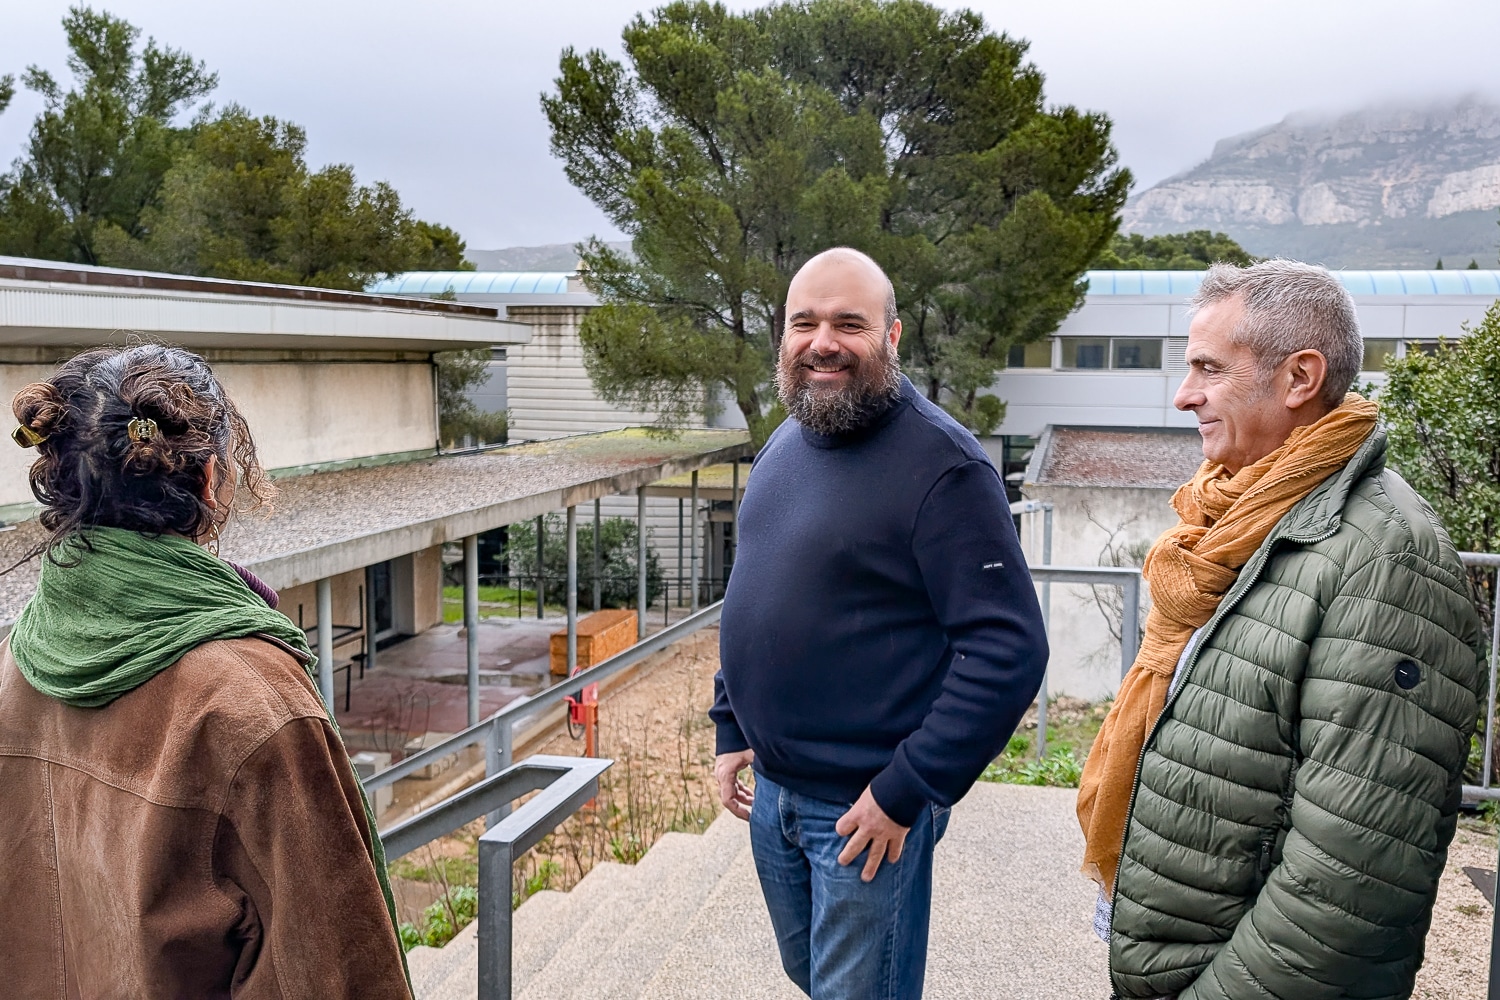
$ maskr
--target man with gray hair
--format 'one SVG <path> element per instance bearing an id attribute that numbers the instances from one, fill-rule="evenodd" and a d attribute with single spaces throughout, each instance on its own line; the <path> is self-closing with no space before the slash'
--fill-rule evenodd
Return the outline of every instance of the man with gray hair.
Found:
<path id="1" fill-rule="evenodd" d="M 1153 598 L 1139 654 L 1087 759 L 1077 809 L 1086 840 L 1083 870 L 1101 884 L 1094 925 L 1109 947 L 1111 985 L 1117 997 L 1237 1000 L 1410 997 L 1454 825 L 1481 683 L 1482 633 L 1455 549 L 1427 504 L 1386 464 L 1376 404 L 1350 392 L 1364 354 L 1353 300 L 1334 276 L 1320 267 L 1275 259 L 1246 268 L 1215 264 L 1194 296 L 1185 379 L 1173 402 L 1197 417 L 1206 462 L 1171 501 L 1181 521 L 1153 544 L 1142 570 Z"/>

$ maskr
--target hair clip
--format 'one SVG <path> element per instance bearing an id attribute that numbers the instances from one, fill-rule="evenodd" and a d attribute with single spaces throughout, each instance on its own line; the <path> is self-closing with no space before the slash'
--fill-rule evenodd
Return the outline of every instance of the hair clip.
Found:
<path id="1" fill-rule="evenodd" d="M 31 448 L 36 447 L 47 440 L 49 436 L 43 435 L 26 425 L 19 425 L 12 433 L 12 438 L 21 448 Z"/>
<path id="2" fill-rule="evenodd" d="M 127 425 L 127 433 L 131 441 L 139 443 L 151 441 L 158 434 L 158 426 L 155 420 L 151 418 L 141 418 L 137 417 L 131 419 Z"/>

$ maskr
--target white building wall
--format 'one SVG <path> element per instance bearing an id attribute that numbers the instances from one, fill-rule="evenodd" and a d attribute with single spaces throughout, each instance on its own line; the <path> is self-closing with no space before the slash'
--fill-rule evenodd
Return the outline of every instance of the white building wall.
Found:
<path id="1" fill-rule="evenodd" d="M 294 362 L 252 363 L 214 363 L 213 368 L 246 418 L 266 469 L 277 469 L 344 461 L 367 457 L 433 449 L 437 441 L 436 412 L 432 368 L 428 363 L 298 363 Z"/>
<path id="2" fill-rule="evenodd" d="M 248 422 L 264 468 L 277 469 L 346 461 L 388 454 L 434 449 L 436 437 L 436 415 L 431 366 L 427 363 L 278 361 L 261 363 L 210 362 Z M 26 477 L 35 452 L 11 446 L 0 449 L 0 506 L 35 502 Z M 48 378 L 57 369 L 55 364 L 0 363 L 0 399 L 9 400 L 26 384 Z"/>
<path id="3" fill-rule="evenodd" d="M 508 347 L 505 378 L 510 416 L 509 431 L 510 441 L 542 440 L 561 436 L 653 424 L 658 414 L 613 406 L 600 399 L 585 369 L 578 327 L 588 307 L 510 307 L 506 318 L 532 326 L 530 343 Z"/>
<path id="4" fill-rule="evenodd" d="M 1029 484 L 1022 490 L 1026 499 L 1053 502 L 1052 564 L 1071 566 L 1115 565 L 1113 552 L 1121 557 L 1121 565 L 1137 565 L 1151 543 L 1178 521 L 1169 501 L 1174 490 L 1134 488 L 1085 488 Z M 1118 629 L 1119 588 L 1054 583 L 1050 588 L 1048 693 L 1052 696 L 1063 695 L 1096 701 L 1114 696 L 1121 676 L 1120 645 L 1111 628 Z M 1028 563 L 1042 564 L 1044 519 L 1041 513 L 1022 515 L 1021 540 Z M 1142 625 L 1150 601 L 1143 588 Z"/>

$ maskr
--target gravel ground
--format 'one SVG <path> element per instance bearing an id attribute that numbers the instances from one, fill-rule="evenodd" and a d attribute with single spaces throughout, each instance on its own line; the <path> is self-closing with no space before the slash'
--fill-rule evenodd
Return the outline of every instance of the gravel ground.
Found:
<path id="1" fill-rule="evenodd" d="M 1494 871 L 1497 863 L 1497 841 L 1495 828 L 1466 821 L 1455 837 L 1440 886 L 1427 946 L 1426 960 L 1417 978 L 1414 1000 L 1482 1000 L 1485 996 L 1492 930 L 1493 908 L 1461 869 L 1471 867 Z"/>
<path id="2" fill-rule="evenodd" d="M 743 431 L 688 430 L 670 438 L 632 429 L 516 446 L 484 453 L 441 457 L 427 460 L 307 475 L 277 481 L 278 495 L 270 511 L 241 513 L 223 533 L 221 551 L 226 558 L 250 566 L 278 557 L 536 495 L 573 489 L 674 462 L 702 458 L 702 465 L 726 459 L 737 450 L 748 450 Z M 13 620 L 35 587 L 39 562 L 33 560 L 0 577 L 0 623 Z M 0 533 L 0 570 L 19 562 L 45 538 L 35 519 Z"/>

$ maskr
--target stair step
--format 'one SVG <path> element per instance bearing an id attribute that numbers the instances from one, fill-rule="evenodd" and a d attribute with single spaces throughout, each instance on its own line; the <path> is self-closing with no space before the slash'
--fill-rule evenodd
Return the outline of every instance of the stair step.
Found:
<path id="1" fill-rule="evenodd" d="M 679 868 L 670 879 L 660 882 L 651 900 L 640 911 L 627 934 L 620 935 L 579 981 L 573 996 L 613 1000 L 635 1000 L 688 929 L 696 915 L 746 842 L 747 828 L 743 821 L 725 813 L 704 834 L 693 839 L 698 840 L 692 863 Z"/>
<path id="2" fill-rule="evenodd" d="M 692 834 L 669 833 L 655 843 L 626 878 L 612 886 L 585 920 L 575 924 L 570 934 L 558 933 L 554 938 L 555 946 L 552 956 L 518 994 L 523 1000 L 559 1000 L 577 995 L 592 997 L 592 993 L 579 991 L 608 948 L 622 936 L 632 938 L 642 911 L 663 886 L 673 883 L 682 869 L 695 867 L 699 862 L 698 848 L 703 838 Z"/>
<path id="3" fill-rule="evenodd" d="M 414 984 L 431 962 L 435 960 L 442 949 L 423 945 L 418 945 L 406 953 L 406 959 L 409 972 Z"/>
<path id="4" fill-rule="evenodd" d="M 550 958 L 560 935 L 571 933 L 611 891 L 616 882 L 629 878 L 632 867 L 613 863 L 598 864 L 569 892 L 542 891 L 531 896 L 513 913 L 512 932 L 513 995 L 519 996 L 529 980 Z M 422 989 L 414 987 L 417 1000 L 475 1000 L 477 994 L 478 959 L 477 950 L 477 924 L 471 924 L 440 951 L 446 952 L 458 945 L 450 960 L 424 974 Z"/>
<path id="5" fill-rule="evenodd" d="M 711 982 L 731 985 L 735 1000 L 805 1000 L 804 995 L 784 976 L 748 842 L 748 830 L 741 826 L 742 845 L 699 909 L 689 917 L 687 927 L 692 932 L 683 934 L 636 996 L 641 1000 L 696 1000 L 704 996 L 705 970 L 711 970 Z"/>
<path id="6" fill-rule="evenodd" d="M 426 949 L 434 954 L 421 957 L 419 966 L 411 967 L 413 992 L 417 1000 L 438 1000 L 444 982 L 464 969 L 477 969 L 477 923 L 470 923 L 442 948 Z"/>

